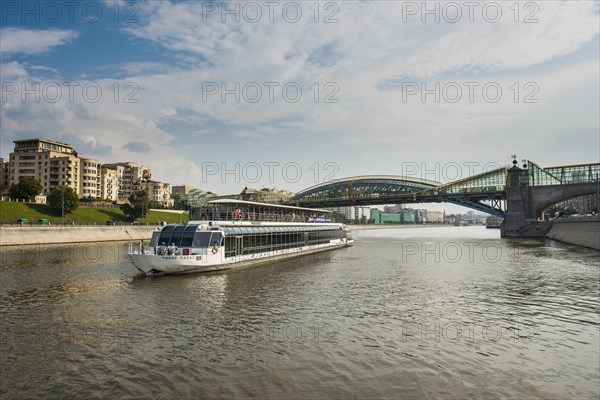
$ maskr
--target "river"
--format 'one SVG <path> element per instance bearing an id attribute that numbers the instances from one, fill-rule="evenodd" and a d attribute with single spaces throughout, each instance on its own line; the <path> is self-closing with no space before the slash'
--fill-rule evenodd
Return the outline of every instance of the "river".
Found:
<path id="1" fill-rule="evenodd" d="M 355 231 L 354 247 L 266 265 L 206 274 L 154 277 L 140 276 L 126 258 L 126 243 L 50 247 L 32 246 L 2 251 L 0 271 L 0 397 L 4 399 L 44 397 L 59 398 L 302 398 L 370 399 L 385 398 L 542 398 L 597 399 L 600 395 L 600 288 L 599 252 L 547 240 L 500 240 L 499 231 L 476 227 L 439 227 Z"/>

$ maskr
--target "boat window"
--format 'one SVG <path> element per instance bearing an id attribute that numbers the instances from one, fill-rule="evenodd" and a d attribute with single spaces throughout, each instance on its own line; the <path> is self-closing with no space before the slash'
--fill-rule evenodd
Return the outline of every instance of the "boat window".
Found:
<path id="1" fill-rule="evenodd" d="M 182 224 L 180 225 L 176 225 L 172 235 L 169 243 L 167 244 L 174 244 L 178 247 L 180 243 L 183 236 L 184 231 L 186 227 L 187 226 Z"/>
<path id="2" fill-rule="evenodd" d="M 188 225 L 185 229 L 181 242 L 180 247 L 191 247 L 193 242 L 194 236 L 196 232 L 198 225 Z"/>
<path id="3" fill-rule="evenodd" d="M 160 245 L 164 244 L 166 245 L 170 245 L 171 241 L 170 242 L 171 238 L 175 225 L 166 225 L 162 230 L 159 239 L 159 243 Z"/>
<path id="4" fill-rule="evenodd" d="M 209 242 L 209 246 L 211 247 L 220 246 L 221 244 L 222 238 L 222 234 L 221 236 L 220 232 L 212 232 L 211 238 L 210 238 Z"/>
<path id="5" fill-rule="evenodd" d="M 193 242 L 193 247 L 196 247 L 205 248 L 209 246 L 209 244 L 211 236 L 211 232 L 201 231 L 199 231 L 195 233 L 195 234 Z M 218 233 L 215 234 L 220 236 Z"/>
<path id="6" fill-rule="evenodd" d="M 161 232 L 159 231 L 155 231 L 154 233 L 153 231 L 152 237 L 150 243 L 150 247 L 154 247 L 158 245 L 159 241 L 159 236 L 160 238 Z"/>

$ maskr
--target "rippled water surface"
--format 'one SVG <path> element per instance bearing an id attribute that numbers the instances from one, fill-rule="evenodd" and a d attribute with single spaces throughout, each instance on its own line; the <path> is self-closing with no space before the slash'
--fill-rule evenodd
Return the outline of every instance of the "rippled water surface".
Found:
<path id="1" fill-rule="evenodd" d="M 27 248 L 2 252 L 0 271 L 0 398 L 34 397 L 231 398 L 575 398 L 597 399 L 600 395 L 599 322 L 599 252 L 543 240 L 500 240 L 498 231 L 477 227 L 392 229 L 355 232 L 355 247 L 262 266 L 208 274 L 158 277 L 140 277 L 126 260 L 124 244 Z"/>

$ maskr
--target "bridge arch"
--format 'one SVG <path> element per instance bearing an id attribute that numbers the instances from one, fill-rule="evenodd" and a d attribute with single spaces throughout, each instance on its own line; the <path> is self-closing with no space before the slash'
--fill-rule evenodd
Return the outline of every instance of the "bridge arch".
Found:
<path id="1" fill-rule="evenodd" d="M 298 205 L 327 207 L 348 206 L 366 204 L 388 204 L 400 196 L 408 196 L 415 195 L 440 186 L 438 182 L 412 177 L 389 175 L 364 175 L 338 179 L 318 184 L 301 191 L 290 198 L 289 202 Z"/>

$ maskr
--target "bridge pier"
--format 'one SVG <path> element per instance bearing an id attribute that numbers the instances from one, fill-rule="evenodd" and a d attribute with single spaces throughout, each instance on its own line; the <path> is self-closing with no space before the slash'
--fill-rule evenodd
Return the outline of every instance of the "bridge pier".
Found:
<path id="1" fill-rule="evenodd" d="M 552 223 L 547 221 L 538 221 L 538 217 L 537 212 L 532 204 L 533 195 L 529 186 L 528 181 L 527 171 L 518 167 L 515 160 L 512 167 L 508 171 L 508 177 L 509 183 L 506 189 L 506 193 L 507 207 L 504 220 L 501 226 L 501 237 L 544 237 L 548 231 L 552 228 Z"/>
<path id="2" fill-rule="evenodd" d="M 527 190 L 522 190 L 521 181 L 521 175 L 523 170 L 516 166 L 516 160 L 514 164 L 508 171 L 508 176 L 509 184 L 506 190 L 507 207 L 504 220 L 501 227 L 501 236 L 520 236 L 522 228 L 527 225 L 525 210 L 525 201 L 524 197 L 527 197 Z"/>

